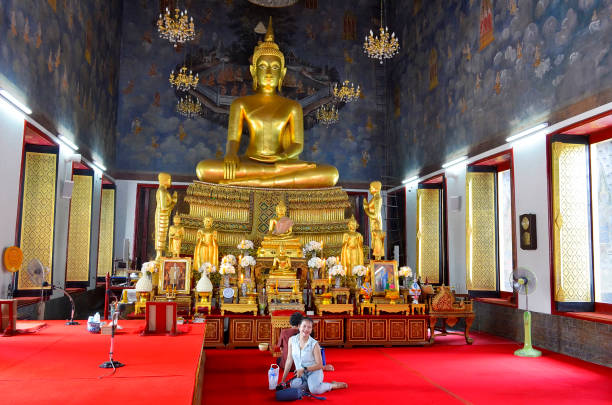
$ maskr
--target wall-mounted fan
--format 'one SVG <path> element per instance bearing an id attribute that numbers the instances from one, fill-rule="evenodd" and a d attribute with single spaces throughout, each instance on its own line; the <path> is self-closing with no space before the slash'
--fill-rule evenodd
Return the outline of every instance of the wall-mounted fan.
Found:
<path id="1" fill-rule="evenodd" d="M 514 354 L 521 357 L 540 357 L 542 352 L 532 347 L 531 338 L 531 314 L 528 305 L 528 296 L 536 291 L 537 281 L 535 274 L 528 270 L 523 268 L 517 268 L 510 274 L 510 282 L 514 291 L 520 295 L 524 295 L 526 299 L 526 310 L 524 313 L 524 347 L 515 351 Z"/>
<path id="2" fill-rule="evenodd" d="M 74 321 L 75 305 L 73 298 L 68 294 L 66 290 L 60 287 L 50 284 L 46 280 L 47 276 L 50 272 L 49 268 L 44 266 L 39 259 L 34 258 L 28 262 L 26 269 L 26 273 L 30 281 L 33 285 L 40 286 L 41 290 L 41 297 L 42 295 L 42 289 L 49 286 L 53 289 L 60 290 L 69 299 L 71 306 L 71 315 L 70 320 L 66 322 L 66 325 L 78 325 L 78 322 Z M 41 307 L 44 314 L 44 306 Z"/>

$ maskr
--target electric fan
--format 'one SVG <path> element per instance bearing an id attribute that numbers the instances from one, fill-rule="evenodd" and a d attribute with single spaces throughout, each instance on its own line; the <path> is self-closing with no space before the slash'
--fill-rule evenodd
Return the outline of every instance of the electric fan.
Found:
<path id="1" fill-rule="evenodd" d="M 524 347 L 515 351 L 514 355 L 522 357 L 539 357 L 542 355 L 541 351 L 533 348 L 531 341 L 531 314 L 528 307 L 528 295 L 533 293 L 536 289 L 537 283 L 535 275 L 529 270 L 522 268 L 517 268 L 510 274 L 510 282 L 514 291 L 521 295 L 525 295 L 526 303 L 526 309 L 524 313 Z"/>
<path id="2" fill-rule="evenodd" d="M 34 258 L 28 262 L 26 272 L 32 284 L 41 287 L 41 298 L 42 296 L 42 288 L 50 286 L 53 289 L 61 290 L 65 296 L 66 295 L 70 302 L 71 306 L 71 315 L 70 320 L 66 322 L 66 325 L 78 325 L 79 323 L 74 320 L 75 308 L 75 304 L 73 298 L 67 293 L 65 289 L 50 284 L 46 281 L 46 277 L 50 270 L 41 263 L 39 259 Z"/>

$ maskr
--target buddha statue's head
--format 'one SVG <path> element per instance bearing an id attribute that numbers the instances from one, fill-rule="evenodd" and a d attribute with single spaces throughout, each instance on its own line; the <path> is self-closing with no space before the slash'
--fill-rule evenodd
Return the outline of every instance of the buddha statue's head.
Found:
<path id="1" fill-rule="evenodd" d="M 205 228 L 210 229 L 212 227 L 213 221 L 212 217 L 208 216 L 206 216 L 203 221 Z"/>
<path id="2" fill-rule="evenodd" d="M 274 34 L 272 24 L 272 19 L 270 16 L 269 24 L 263 42 L 260 41 L 254 50 L 252 57 L 252 63 L 249 68 L 253 79 L 253 89 L 256 90 L 260 87 L 272 93 L 276 87 L 280 91 L 282 86 L 282 82 L 286 74 L 285 59 L 283 54 L 279 49 L 278 45 L 274 41 Z"/>
<path id="3" fill-rule="evenodd" d="M 286 216 L 286 206 L 283 200 L 281 200 L 277 205 L 275 210 L 278 217 L 279 218 Z"/>
<path id="4" fill-rule="evenodd" d="M 358 224 L 354 216 L 351 216 L 348 223 L 348 229 L 351 231 L 356 231 L 357 227 L 358 229 Z"/>
<path id="5" fill-rule="evenodd" d="M 176 214 L 173 218 L 173 224 L 176 225 L 180 225 L 181 221 L 180 217 L 177 215 Z"/>
<path id="6" fill-rule="evenodd" d="M 370 183 L 370 193 L 373 194 L 379 193 L 382 187 L 382 183 L 379 181 L 374 181 Z"/>
<path id="7" fill-rule="evenodd" d="M 171 186 L 171 175 L 167 173 L 161 172 L 158 175 L 158 177 L 159 185 L 167 188 Z"/>

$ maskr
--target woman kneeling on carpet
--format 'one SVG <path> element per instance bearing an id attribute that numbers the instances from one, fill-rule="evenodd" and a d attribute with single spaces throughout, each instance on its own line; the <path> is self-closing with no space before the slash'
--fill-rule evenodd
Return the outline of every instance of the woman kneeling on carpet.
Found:
<path id="1" fill-rule="evenodd" d="M 290 338 L 288 347 L 289 351 L 285 365 L 283 375 L 281 382 L 284 382 L 293 364 L 295 363 L 295 378 L 291 380 L 290 385 L 293 388 L 307 388 L 310 393 L 317 395 L 324 393 L 333 389 L 347 388 L 347 384 L 343 382 L 333 382 L 329 383 L 323 382 L 324 375 L 321 354 L 321 349 L 318 342 L 310 336 L 313 328 L 313 319 L 304 316 L 299 327 L 299 333 Z"/>

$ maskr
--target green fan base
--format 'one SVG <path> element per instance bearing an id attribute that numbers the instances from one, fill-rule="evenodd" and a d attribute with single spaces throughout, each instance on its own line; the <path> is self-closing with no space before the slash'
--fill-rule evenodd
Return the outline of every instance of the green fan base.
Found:
<path id="1" fill-rule="evenodd" d="M 542 354 L 542 352 L 530 346 L 526 346 L 522 348 L 515 351 L 514 354 L 515 356 L 524 357 L 540 357 Z"/>

